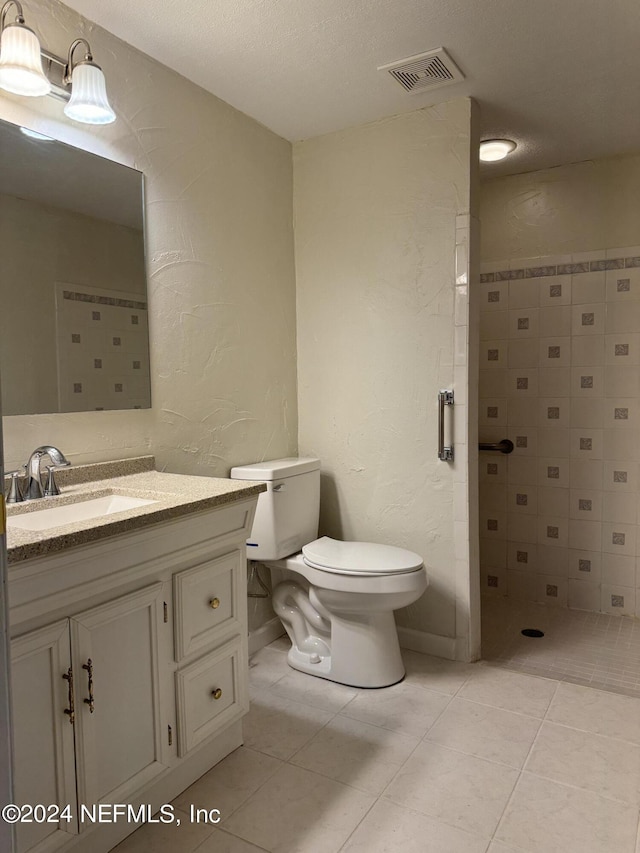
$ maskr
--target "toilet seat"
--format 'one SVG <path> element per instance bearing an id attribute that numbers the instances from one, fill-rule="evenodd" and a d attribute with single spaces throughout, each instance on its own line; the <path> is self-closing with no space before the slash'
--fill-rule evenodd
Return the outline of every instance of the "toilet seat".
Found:
<path id="1" fill-rule="evenodd" d="M 398 547 L 376 543 L 340 541 L 324 536 L 302 547 L 303 562 L 308 566 L 329 573 L 346 575 L 374 577 L 384 575 L 394 575 L 414 572 L 423 568 L 423 560 L 418 554 Z"/>

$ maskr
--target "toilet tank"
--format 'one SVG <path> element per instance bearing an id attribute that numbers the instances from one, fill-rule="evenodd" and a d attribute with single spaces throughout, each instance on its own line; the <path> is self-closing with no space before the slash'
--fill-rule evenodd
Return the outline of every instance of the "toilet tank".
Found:
<path id="1" fill-rule="evenodd" d="M 315 540 L 318 532 L 320 489 L 320 460 L 315 458 L 285 458 L 266 462 L 262 462 L 231 468 L 230 478 L 241 480 L 267 482 L 267 491 L 259 495 L 255 517 L 250 537 L 247 541 L 247 559 L 264 561 L 277 560 L 296 553 L 306 544 Z"/>

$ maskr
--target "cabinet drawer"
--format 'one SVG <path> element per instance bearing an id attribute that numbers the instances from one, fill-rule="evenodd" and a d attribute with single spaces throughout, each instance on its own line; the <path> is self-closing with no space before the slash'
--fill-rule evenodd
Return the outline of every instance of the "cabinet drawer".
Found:
<path id="1" fill-rule="evenodd" d="M 241 550 L 235 550 L 227 554 L 174 575 L 175 648 L 177 662 L 214 644 L 230 634 L 242 631 L 239 615 L 244 604 L 240 599 L 240 573 L 245 571 Z"/>
<path id="2" fill-rule="evenodd" d="M 241 637 L 236 638 L 176 673 L 176 683 L 179 741 L 179 756 L 183 757 L 207 738 L 248 711 L 249 707 L 248 691 L 243 673 L 246 668 Z"/>

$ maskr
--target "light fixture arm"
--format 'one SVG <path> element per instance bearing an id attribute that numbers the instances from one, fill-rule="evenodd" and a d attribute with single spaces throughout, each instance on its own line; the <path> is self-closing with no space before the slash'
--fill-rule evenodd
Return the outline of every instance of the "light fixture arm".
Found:
<path id="1" fill-rule="evenodd" d="M 6 17 L 11 6 L 15 6 L 17 10 L 16 23 L 24 25 L 25 21 L 23 14 L 22 4 L 16 0 L 8 0 L 4 4 L 0 13 L 0 33 L 6 27 Z"/>
<path id="2" fill-rule="evenodd" d="M 77 38 L 72 43 L 68 52 L 68 58 L 64 73 L 64 83 L 68 86 L 71 82 L 74 67 L 73 60 L 73 55 L 75 50 L 79 45 L 83 44 L 86 48 L 84 59 L 81 62 L 93 63 L 93 58 L 90 46 L 87 40 L 83 38 Z M 15 2 L 15 0 L 8 0 L 8 2 Z M 81 63 L 76 62 L 76 65 Z"/>

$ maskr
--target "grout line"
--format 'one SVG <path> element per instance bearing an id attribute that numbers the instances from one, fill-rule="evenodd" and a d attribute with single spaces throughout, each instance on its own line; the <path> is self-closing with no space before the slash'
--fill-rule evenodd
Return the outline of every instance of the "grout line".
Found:
<path id="1" fill-rule="evenodd" d="M 233 808 L 223 816 L 221 814 L 221 821 L 232 816 L 259 790 L 279 771 L 285 762 L 281 759 L 263 752 L 252 747 L 248 747 L 243 744 L 211 768 L 204 775 L 206 775 L 240 749 L 244 749 L 249 752 L 253 752 L 258 755 L 267 757 L 272 760 L 279 763 L 268 775 L 264 782 L 258 786 L 255 790 L 250 793 Z M 197 784 L 202 777 L 192 784 Z"/>
<path id="2" fill-rule="evenodd" d="M 249 842 L 243 837 L 230 832 L 218 826 L 214 829 L 212 833 L 199 844 L 191 853 L 197 853 L 203 849 L 215 836 L 216 833 L 221 833 L 231 838 L 235 838 L 241 841 L 245 844 L 250 844 L 258 850 L 264 853 L 269 853 L 268 850 L 253 842 Z"/>
<path id="3" fill-rule="evenodd" d="M 415 753 L 424 742 L 426 735 L 440 719 L 455 697 L 452 695 L 449 700 L 436 717 L 423 736 L 418 738 L 418 742 L 414 748 L 409 754 L 392 777 L 379 794 L 378 798 L 381 799 L 386 792 Z"/>
<path id="4" fill-rule="evenodd" d="M 426 736 L 421 743 L 425 743 L 461 755 L 497 766 L 503 769 L 514 771 L 519 774 L 523 771 L 523 766 L 517 767 L 495 759 L 489 758 L 485 756 L 474 753 L 467 752 L 461 749 L 435 741 L 428 740 Z M 536 738 L 541 727 L 541 722 L 534 738 Z"/>
<path id="5" fill-rule="evenodd" d="M 379 798 L 375 797 L 372 803 L 363 816 L 350 833 L 338 850 L 337 853 L 344 850 L 352 837 L 376 805 L 377 805 Z"/>
<path id="6" fill-rule="evenodd" d="M 334 714 L 331 718 L 316 731 L 297 749 L 286 759 L 284 759 L 284 763 L 291 764 L 291 760 L 296 756 L 314 740 L 316 736 L 320 734 L 339 714 Z M 292 764 L 291 766 L 299 767 L 301 766 Z M 306 707 L 312 707 L 311 705 Z"/>
<path id="7" fill-rule="evenodd" d="M 609 795 L 604 794 L 597 790 L 580 786 L 572 783 L 555 779 L 549 776 L 544 776 L 538 773 L 523 769 L 522 775 L 526 773 L 528 776 L 550 782 L 561 787 L 565 787 L 576 791 L 597 797 L 610 803 L 614 803 L 628 807 L 638 811 L 640 805 L 636 802 L 631 802 L 627 800 L 622 800 Z"/>
<path id="8" fill-rule="evenodd" d="M 514 796 L 516 790 L 522 778 L 526 766 L 533 750 L 537 742 L 544 723 L 546 720 L 554 699 L 560 686 L 557 685 L 550 700 L 544 715 L 540 721 L 540 724 L 527 754 L 520 769 L 513 788 L 496 826 L 492 837 L 492 841 L 495 839 L 499 841 L 496 836 L 504 820 L 505 815 Z"/>
<path id="9" fill-rule="evenodd" d="M 537 720 L 541 723 L 544 719 L 544 714 L 542 717 L 520 711 L 516 711 L 496 705 L 492 705 L 486 702 L 481 702 L 475 699 L 469 699 L 463 696 L 454 696 L 461 701 L 509 714 L 521 717 L 530 720 Z M 433 726 L 426 732 L 428 733 Z"/>

